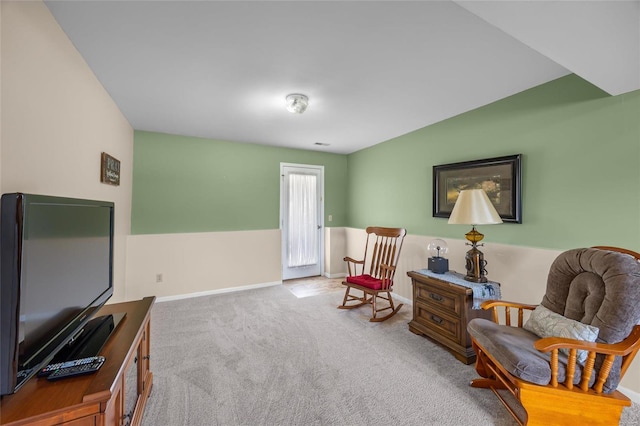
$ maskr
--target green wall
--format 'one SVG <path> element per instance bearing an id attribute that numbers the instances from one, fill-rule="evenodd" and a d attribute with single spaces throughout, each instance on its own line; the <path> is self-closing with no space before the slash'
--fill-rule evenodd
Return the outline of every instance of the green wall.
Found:
<path id="1" fill-rule="evenodd" d="M 406 227 L 409 233 L 462 239 L 469 226 L 447 224 L 447 219 L 432 217 L 432 166 L 436 165 L 523 153 L 523 223 L 478 227 L 486 235 L 485 242 L 497 242 L 515 245 L 559 249 L 595 245 L 616 245 L 640 251 L 640 90 L 613 98 L 575 75 L 570 75 L 472 111 L 350 155 L 348 159 L 348 226 L 362 228 L 370 224 Z M 375 204 L 382 193 L 384 204 Z"/>
<path id="2" fill-rule="evenodd" d="M 494 103 L 347 156 L 341 155 L 136 131 L 134 141 L 134 164 L 132 218 L 132 234 L 195 232 L 277 229 L 279 216 L 279 162 L 325 165 L 325 225 L 363 228 L 371 224 L 406 227 L 409 233 L 462 239 L 468 227 L 461 225 L 447 225 L 446 219 L 432 217 L 432 167 L 436 165 L 523 153 L 523 223 L 480 227 L 486 242 L 559 249 L 600 244 L 621 246 L 640 251 L 640 91 L 612 97 L 575 75 L 570 75 Z"/>
<path id="3" fill-rule="evenodd" d="M 134 154 L 131 234 L 151 234 L 272 229 L 279 229 L 280 162 L 320 165 L 325 166 L 325 216 L 332 215 L 333 221 L 324 220 L 327 226 L 346 226 L 347 157 L 343 155 L 220 141 L 147 132 L 136 131 L 134 137 Z"/>

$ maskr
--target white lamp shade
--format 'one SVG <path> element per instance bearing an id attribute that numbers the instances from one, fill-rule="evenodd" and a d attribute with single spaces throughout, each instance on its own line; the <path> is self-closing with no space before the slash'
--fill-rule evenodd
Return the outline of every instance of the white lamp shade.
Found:
<path id="1" fill-rule="evenodd" d="M 489 224 L 498 224 L 503 222 L 484 190 L 480 189 L 474 189 L 472 190 L 462 190 L 459 195 L 447 223 L 454 224 L 480 225 Z"/>

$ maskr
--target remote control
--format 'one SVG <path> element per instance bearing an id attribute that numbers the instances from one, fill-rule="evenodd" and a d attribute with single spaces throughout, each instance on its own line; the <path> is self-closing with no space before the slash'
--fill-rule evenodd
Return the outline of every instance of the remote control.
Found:
<path id="1" fill-rule="evenodd" d="M 105 358 L 101 356 L 95 356 L 97 357 L 86 358 L 82 360 L 92 359 L 92 361 L 70 366 L 64 368 L 60 368 L 52 372 L 47 376 L 47 380 L 53 381 L 69 377 L 72 377 L 92 373 L 98 370 L 105 363 Z"/>
<path id="2" fill-rule="evenodd" d="M 89 357 L 70 361 L 57 363 L 48 365 L 44 368 L 38 372 L 38 377 L 44 377 L 48 376 L 55 371 L 60 369 L 64 369 L 68 368 L 92 363 L 103 357 L 93 356 Z"/>

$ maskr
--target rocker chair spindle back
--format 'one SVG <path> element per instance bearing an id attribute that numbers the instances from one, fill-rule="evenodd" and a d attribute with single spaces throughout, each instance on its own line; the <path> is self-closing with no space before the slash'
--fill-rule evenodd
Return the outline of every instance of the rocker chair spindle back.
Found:
<path id="1" fill-rule="evenodd" d="M 395 267 L 397 258 L 396 256 L 397 250 L 398 237 L 390 237 L 382 235 L 376 235 L 376 239 L 373 248 L 373 254 L 370 269 L 370 276 L 383 280 L 383 285 L 393 282 L 393 278 L 395 274 L 395 269 L 386 269 L 381 265 L 389 265 Z M 401 240 L 399 244 L 403 244 Z M 366 260 L 366 253 L 365 255 L 365 262 Z"/>

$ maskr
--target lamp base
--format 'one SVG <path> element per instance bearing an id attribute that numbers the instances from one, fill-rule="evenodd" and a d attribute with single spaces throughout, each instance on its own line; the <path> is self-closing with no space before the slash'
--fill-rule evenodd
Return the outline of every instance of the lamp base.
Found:
<path id="1" fill-rule="evenodd" d="M 478 249 L 474 242 L 471 249 L 467 252 L 465 257 L 467 274 L 464 279 L 471 282 L 484 283 L 488 281 L 486 277 L 486 272 L 485 267 L 487 263 L 482 252 Z"/>

